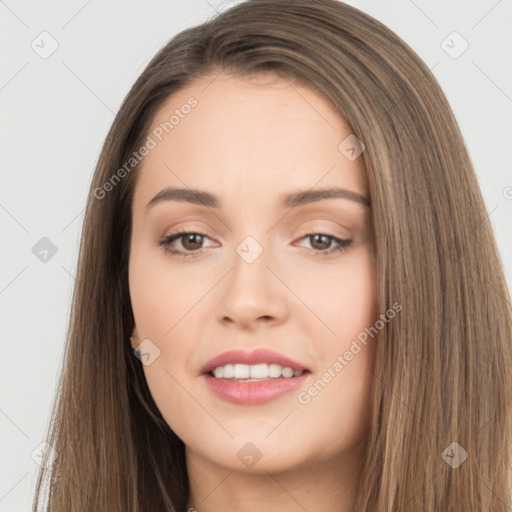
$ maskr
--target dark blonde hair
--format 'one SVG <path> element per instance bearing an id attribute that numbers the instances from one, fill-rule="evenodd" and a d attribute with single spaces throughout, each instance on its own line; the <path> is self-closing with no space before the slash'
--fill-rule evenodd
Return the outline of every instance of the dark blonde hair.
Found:
<path id="1" fill-rule="evenodd" d="M 139 168 L 138 164 L 121 178 L 115 173 L 143 143 L 155 115 L 169 96 L 202 76 L 219 73 L 243 77 L 268 71 L 318 92 L 331 101 L 366 147 L 362 155 L 366 166 L 376 247 L 379 312 L 398 302 L 402 305 L 401 313 L 380 332 L 375 359 L 373 394 L 364 467 L 354 510 L 359 512 L 464 511 L 506 512 L 511 509 L 512 363 L 512 317 L 509 294 L 485 205 L 460 131 L 450 107 L 433 74 L 408 45 L 384 25 L 355 8 L 334 0 L 251 0 L 235 6 L 203 24 L 182 31 L 157 53 L 128 93 L 105 140 L 92 181 L 85 215 L 63 367 L 46 440 L 56 451 L 52 461 L 47 451 L 38 480 L 34 512 L 45 488 L 48 493 L 48 511 L 184 511 L 189 489 L 183 442 L 170 429 L 152 399 L 140 362 L 134 355 L 129 340 L 134 324 L 127 279 L 131 229 L 131 204 Z M 447 459 L 463 448 L 469 456 L 456 468 Z M 118 180 L 105 197 L 99 199 L 97 191 L 114 178 Z"/>

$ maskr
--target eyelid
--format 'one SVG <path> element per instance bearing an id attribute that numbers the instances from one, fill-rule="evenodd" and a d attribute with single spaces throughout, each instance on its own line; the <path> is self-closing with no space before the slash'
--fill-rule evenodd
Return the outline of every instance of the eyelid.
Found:
<path id="1" fill-rule="evenodd" d="M 331 236 L 342 239 L 352 239 L 354 235 L 351 230 L 344 226 L 336 222 L 329 220 L 325 219 L 306 224 L 305 227 L 301 227 L 299 231 L 299 236 L 307 235 L 313 233 L 321 233 L 328 234 Z M 326 221 L 327 222 L 336 226 L 332 228 L 325 226 Z"/>
<path id="2" fill-rule="evenodd" d="M 188 234 L 197 234 L 209 239 L 215 241 L 214 237 L 211 236 L 204 230 L 192 227 L 181 227 L 177 230 L 173 230 L 168 234 L 164 235 L 159 239 L 168 239 L 172 237 L 174 241 L 179 240 L 184 236 Z"/>
<path id="3" fill-rule="evenodd" d="M 180 229 L 169 234 L 161 237 L 156 241 L 157 245 L 161 246 L 163 250 L 178 258 L 189 258 L 193 259 L 202 255 L 207 246 L 193 251 L 189 251 L 181 249 L 170 249 L 171 244 L 188 234 L 197 234 L 203 237 L 213 240 L 208 234 L 199 229 L 185 227 L 181 227 Z M 293 242 L 305 240 L 312 236 L 317 235 L 325 236 L 331 239 L 334 244 L 331 248 L 320 251 L 316 251 L 313 249 L 309 249 L 309 252 L 316 257 L 324 257 L 335 256 L 336 253 L 348 250 L 353 245 L 353 241 L 352 237 L 346 238 L 342 236 L 337 236 L 329 230 L 320 228 L 316 229 L 312 228 L 308 230 L 304 230 L 302 234 L 295 238 Z"/>
<path id="4" fill-rule="evenodd" d="M 321 220 L 316 220 L 312 223 L 306 223 L 305 226 L 300 228 L 298 234 L 294 236 L 294 240 L 298 237 L 302 237 L 313 234 L 325 234 L 340 239 L 352 239 L 353 233 L 347 228 L 334 221 L 326 219 Z M 217 240 L 212 235 L 208 234 L 207 230 L 206 230 L 194 225 L 190 226 L 187 225 L 176 228 L 171 227 L 167 230 L 170 234 L 164 234 L 161 238 L 166 238 L 177 235 L 181 233 L 188 233 L 192 232 L 207 237 L 212 240 Z M 327 222 L 335 225 L 339 231 L 340 227 L 343 232 L 339 233 L 335 229 L 327 228 L 323 225 L 317 225 L 322 222 L 325 224 Z"/>

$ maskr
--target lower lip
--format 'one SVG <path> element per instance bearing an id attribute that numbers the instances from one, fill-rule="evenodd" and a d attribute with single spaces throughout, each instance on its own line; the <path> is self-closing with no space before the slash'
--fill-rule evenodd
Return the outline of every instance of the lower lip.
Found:
<path id="1" fill-rule="evenodd" d="M 266 403 L 302 386 L 310 372 L 306 372 L 299 376 L 287 378 L 282 377 L 278 378 L 253 382 L 233 381 L 225 379 L 218 379 L 213 377 L 208 374 L 203 375 L 211 391 L 220 398 L 233 403 L 244 405 L 254 405 Z"/>

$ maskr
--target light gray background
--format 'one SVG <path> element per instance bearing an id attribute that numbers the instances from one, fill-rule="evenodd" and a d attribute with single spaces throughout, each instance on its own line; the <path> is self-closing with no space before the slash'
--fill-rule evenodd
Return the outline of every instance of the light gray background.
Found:
<path id="1" fill-rule="evenodd" d="M 62 359 L 86 196 L 102 142 L 125 95 L 150 58 L 177 32 L 201 22 L 237 2 L 160 0 L 119 2 L 94 0 L 70 2 L 59 0 L 23 3 L 12 0 L 0 1 L 1 72 L 0 76 L 2 180 L 0 191 L 0 218 L 2 229 L 0 304 L 2 311 L 2 369 L 0 373 L 0 461 L 0 512 L 30 510 L 38 467 L 31 454 L 43 440 Z M 441 0 L 394 0 L 390 1 L 352 0 L 347 2 L 377 18 L 401 36 L 433 70 L 445 92 L 459 122 L 477 173 L 510 284 L 512 253 L 512 173 L 510 167 L 512 115 L 512 24 L 512 0 L 445 1 Z M 48 237 L 58 250 L 45 264 L 31 250 L 42 237 Z M 30 45 L 51 49 L 49 36 L 39 36 L 45 30 L 59 43 L 56 51 L 44 60 Z M 461 48 L 462 39 L 446 38 L 456 30 L 470 46 L 456 59 L 443 49 L 450 45 L 452 54 Z"/>

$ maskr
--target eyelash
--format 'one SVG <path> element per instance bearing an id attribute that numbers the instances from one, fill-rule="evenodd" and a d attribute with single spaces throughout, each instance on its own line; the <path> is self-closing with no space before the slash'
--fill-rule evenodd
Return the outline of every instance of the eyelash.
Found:
<path id="1" fill-rule="evenodd" d="M 181 258 L 186 257 L 198 257 L 204 250 L 200 249 L 194 252 L 185 252 L 176 250 L 169 247 L 173 241 L 189 234 L 195 234 L 210 238 L 207 234 L 198 230 L 190 231 L 183 229 L 169 235 L 162 237 L 158 240 L 158 244 L 162 249 L 165 252 Z M 329 233 L 319 232 L 309 233 L 300 238 L 301 240 L 310 236 L 319 235 L 326 236 L 339 245 L 334 248 L 327 249 L 323 251 L 317 251 L 313 250 L 315 256 L 325 257 L 340 252 L 348 250 L 352 244 L 352 240 L 341 239 Z"/>

